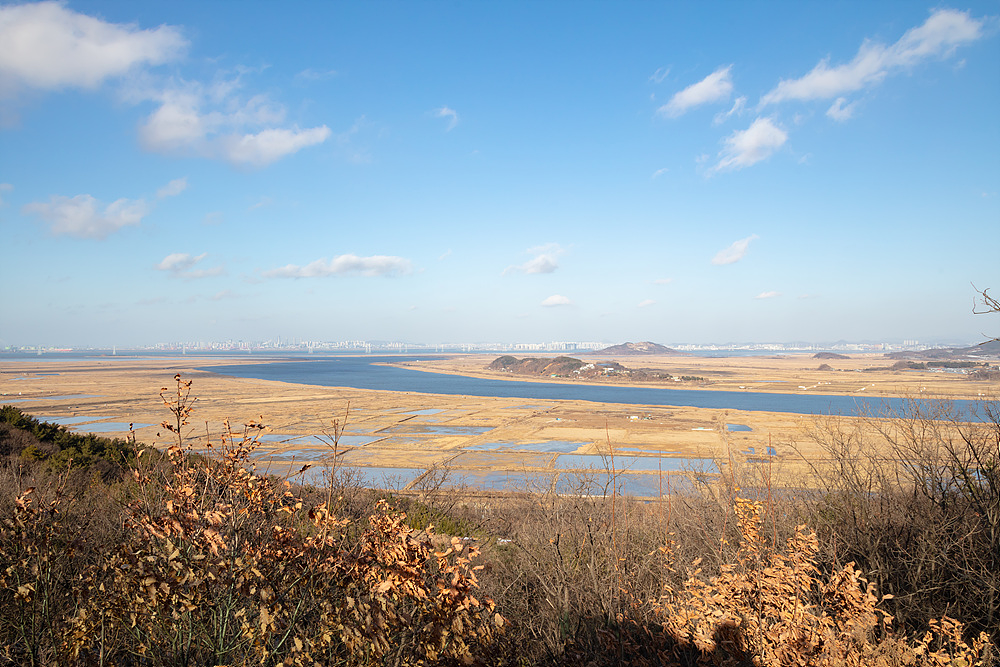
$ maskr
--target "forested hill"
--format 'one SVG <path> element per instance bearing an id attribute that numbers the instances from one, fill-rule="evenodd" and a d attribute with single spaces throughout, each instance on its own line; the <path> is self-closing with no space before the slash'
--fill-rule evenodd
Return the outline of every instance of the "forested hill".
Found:
<path id="1" fill-rule="evenodd" d="M 588 362 L 575 358 L 563 356 L 554 358 L 528 357 L 520 359 L 506 354 L 494 360 L 487 368 L 490 370 L 520 375 L 547 377 L 562 377 L 580 379 L 609 379 L 617 381 L 629 380 L 633 381 L 652 382 L 674 379 L 672 375 L 664 370 L 654 369 L 630 369 L 617 362 L 610 361 Z M 703 381 L 704 377 L 685 377 L 683 379 Z"/>
<path id="2" fill-rule="evenodd" d="M 606 367 L 618 370 L 625 370 L 621 364 L 613 363 L 604 363 L 599 365 L 585 362 L 575 358 L 564 356 L 553 358 L 529 357 L 519 359 L 509 355 L 504 355 L 495 360 L 487 367 L 491 370 L 506 372 L 522 375 L 561 376 L 579 375 L 588 371 Z"/>
<path id="3" fill-rule="evenodd" d="M 633 343 L 629 342 L 612 346 L 594 352 L 594 354 L 619 355 L 688 355 L 688 353 L 679 351 L 659 344 L 647 341 Z"/>

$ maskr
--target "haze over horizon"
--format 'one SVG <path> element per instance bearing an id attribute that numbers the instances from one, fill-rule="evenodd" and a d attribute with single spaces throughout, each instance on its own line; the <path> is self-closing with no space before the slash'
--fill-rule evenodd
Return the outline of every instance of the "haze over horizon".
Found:
<path id="1" fill-rule="evenodd" d="M 879 3 L 337 3 L 53 2 L 0 4 L 0 227 L 4 238 L 0 280 L 5 288 L 0 345 L 137 346 L 169 341 L 294 338 L 312 340 L 382 339 L 414 342 L 566 340 L 687 342 L 876 340 L 979 341 L 996 334 L 998 317 L 973 315 L 975 288 L 1000 291 L 1000 1 L 955 4 Z"/>

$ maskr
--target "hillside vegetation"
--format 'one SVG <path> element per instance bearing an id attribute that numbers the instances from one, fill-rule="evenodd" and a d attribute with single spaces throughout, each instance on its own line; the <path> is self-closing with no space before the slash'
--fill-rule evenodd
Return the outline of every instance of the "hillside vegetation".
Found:
<path id="1" fill-rule="evenodd" d="M 814 435 L 832 455 L 817 472 L 826 483 L 821 492 L 797 497 L 769 492 L 764 470 L 748 469 L 721 485 L 643 505 L 619 496 L 614 481 L 605 496 L 512 493 L 501 497 L 429 487 L 415 495 L 364 490 L 336 472 L 319 488 L 256 473 L 252 458 L 262 423 L 226 429 L 223 438 L 200 442 L 212 455 L 196 456 L 183 436 L 191 412 L 190 383 L 177 378 L 177 390 L 163 394 L 170 417 L 162 426 L 177 439 L 162 452 L 133 442 L 135 454 L 121 458 L 122 476 L 103 477 L 92 468 L 57 465 L 29 454 L 31 421 L 12 408 L 2 411 L 0 475 L 0 664 L 23 665 L 830 665 L 996 665 L 1000 418 L 990 403 L 981 424 L 947 422 L 948 415 L 900 415 L 882 422 L 881 443 L 835 420 Z M 886 445 L 908 461 L 902 470 L 888 467 Z M 429 519 L 454 534 L 438 534 Z M 106 440 L 103 452 L 118 451 Z"/>
<path id="2" fill-rule="evenodd" d="M 630 369 L 617 362 L 586 362 L 572 357 L 562 356 L 554 358 L 533 357 L 517 358 L 507 354 L 496 359 L 486 367 L 490 370 L 518 375 L 557 378 L 586 379 L 603 379 L 626 378 L 634 382 L 670 380 L 674 377 L 666 371 L 650 369 Z M 704 378 L 686 378 L 682 378 L 701 380 Z"/>

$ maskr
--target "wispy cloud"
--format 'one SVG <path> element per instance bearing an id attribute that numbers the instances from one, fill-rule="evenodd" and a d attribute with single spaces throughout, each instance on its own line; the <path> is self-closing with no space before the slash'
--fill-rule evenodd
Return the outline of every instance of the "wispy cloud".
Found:
<path id="1" fill-rule="evenodd" d="M 787 133 L 768 118 L 758 118 L 745 130 L 733 132 L 724 142 L 724 148 L 720 151 L 717 163 L 710 169 L 709 173 L 745 168 L 764 160 L 784 145 L 788 137 Z"/>
<path id="2" fill-rule="evenodd" d="M 668 172 L 670 170 L 667 168 L 662 168 L 657 170 L 652 174 L 651 179 L 655 179 L 664 174 Z"/>
<path id="3" fill-rule="evenodd" d="M 761 106 L 793 100 L 833 99 L 877 84 L 896 71 L 915 66 L 929 59 L 950 57 L 959 46 L 978 40 L 984 35 L 985 20 L 971 18 L 970 13 L 951 9 L 936 9 L 923 24 L 908 31 L 895 43 L 889 46 L 868 40 L 864 42 L 851 62 L 831 67 L 829 58 L 823 59 L 807 74 L 797 79 L 781 80 L 778 85 L 761 98 Z"/>
<path id="4" fill-rule="evenodd" d="M 299 72 L 295 76 L 296 79 L 308 81 L 316 81 L 323 80 L 335 77 L 339 74 L 335 69 L 323 70 L 317 70 L 312 68 L 308 68 Z"/>
<path id="5" fill-rule="evenodd" d="M 673 282 L 673 278 L 659 278 L 661 279 L 656 279 L 652 281 L 653 284 L 658 285 L 664 285 L 669 284 Z"/>
<path id="6" fill-rule="evenodd" d="M 768 299 L 777 297 L 781 295 L 781 293 L 776 291 L 764 291 L 754 297 L 756 299 Z"/>
<path id="7" fill-rule="evenodd" d="M 552 273 L 559 268 L 558 259 L 565 251 L 560 245 L 553 243 L 530 248 L 526 251 L 535 257 L 519 265 L 511 265 L 504 270 L 502 275 L 506 275 L 518 273 L 529 274 L 545 274 Z"/>
<path id="8" fill-rule="evenodd" d="M 718 252 L 712 260 L 711 263 L 715 265 L 728 265 L 739 261 L 746 255 L 750 243 L 760 237 L 754 234 L 736 241 L 726 248 Z"/>
<path id="9" fill-rule="evenodd" d="M 258 201 L 253 204 L 249 206 L 247 210 L 250 211 L 269 206 L 275 202 L 272 197 L 262 196 Z"/>
<path id="10" fill-rule="evenodd" d="M 53 195 L 48 202 L 33 202 L 22 207 L 22 211 L 26 214 L 36 215 L 49 225 L 50 232 L 54 235 L 65 235 L 80 238 L 102 239 L 125 227 L 139 225 L 150 209 L 143 199 L 133 200 L 123 198 L 105 205 L 87 193 L 71 197 Z"/>
<path id="11" fill-rule="evenodd" d="M 197 279 L 222 275 L 225 269 L 221 266 L 204 269 L 193 268 L 208 256 L 206 252 L 196 256 L 185 253 L 173 253 L 166 256 L 155 268 L 159 270 L 169 272 L 171 276 L 188 279 Z"/>
<path id="12" fill-rule="evenodd" d="M 694 107 L 709 103 L 720 102 L 729 98 L 733 88 L 730 74 L 732 65 L 717 70 L 702 80 L 676 93 L 667 103 L 658 109 L 658 113 L 670 117 L 678 117 Z"/>
<path id="13" fill-rule="evenodd" d="M 139 66 L 161 64 L 180 57 L 188 45 L 178 28 L 163 25 L 153 29 L 141 30 L 133 25 L 111 23 L 73 11 L 60 2 L 40 2 L 0 6 L 0 41 L 4 46 L 0 51 L 0 96 L 16 93 L 19 88 L 50 90 L 69 88 L 94 89 L 110 78 L 120 76 Z"/>
<path id="14" fill-rule="evenodd" d="M 14 187 L 11 183 L 0 183 L 0 194 L 12 191 Z M 0 206 L 2 206 L 6 203 L 3 200 L 2 196 L 0 196 Z"/>
<path id="15" fill-rule="evenodd" d="M 555 294 L 543 300 L 540 305 L 544 307 L 555 307 L 572 305 L 572 301 L 567 297 L 559 294 Z"/>
<path id="16" fill-rule="evenodd" d="M 459 123 L 459 117 L 456 111 L 446 106 L 434 110 L 434 114 L 436 117 L 449 119 L 446 131 L 451 131 Z"/>
<path id="17" fill-rule="evenodd" d="M 670 67 L 659 67 L 649 78 L 649 80 L 657 84 L 661 83 L 669 75 L 670 71 Z"/>
<path id="18" fill-rule="evenodd" d="M 847 103 L 846 97 L 839 97 L 829 108 L 826 112 L 827 116 L 836 121 L 843 122 L 853 117 L 857 102 Z"/>
<path id="19" fill-rule="evenodd" d="M 397 276 L 412 273 L 412 265 L 410 261 L 401 257 L 378 255 L 363 257 L 352 254 L 344 254 L 330 260 L 320 259 L 303 266 L 292 264 L 266 271 L 261 274 L 264 278 L 307 278 L 354 274 L 366 276 Z"/>
<path id="20" fill-rule="evenodd" d="M 745 111 L 747 99 L 744 95 L 736 99 L 729 111 L 717 114 L 713 120 L 713 124 L 720 125 L 734 115 L 739 116 Z"/>
<path id="21" fill-rule="evenodd" d="M 653 305 L 657 302 L 652 299 L 646 299 L 638 303 L 638 308 L 645 308 Z"/>
<path id="22" fill-rule="evenodd" d="M 164 186 L 157 190 L 156 197 L 159 199 L 175 196 L 180 194 L 187 189 L 188 185 L 186 177 L 172 180 Z"/>

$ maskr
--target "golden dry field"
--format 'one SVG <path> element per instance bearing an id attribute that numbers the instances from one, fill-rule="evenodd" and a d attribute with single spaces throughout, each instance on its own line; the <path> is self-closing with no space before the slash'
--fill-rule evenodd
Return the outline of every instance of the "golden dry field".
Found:
<path id="1" fill-rule="evenodd" d="M 170 415 L 159 396 L 160 388 L 175 388 L 174 374 L 193 381 L 194 411 L 186 431 L 190 444 L 199 449 L 220 438 L 226 418 L 237 428 L 253 419 L 267 425 L 259 450 L 261 466 L 281 475 L 310 465 L 302 479 L 314 481 L 332 460 L 333 419 L 347 425 L 338 447 L 337 463 L 359 469 L 374 481 L 401 488 L 437 482 L 443 469 L 449 469 L 449 483 L 501 489 L 537 488 L 552 483 L 558 471 L 574 472 L 600 487 L 613 453 L 615 470 L 627 469 L 635 495 L 655 495 L 668 484 L 682 484 L 690 473 L 737 469 L 744 465 L 766 465 L 770 476 L 800 484 L 806 460 L 823 456 L 811 435 L 829 418 L 782 413 L 661 406 L 632 406 L 581 401 L 454 396 L 322 387 L 228 377 L 194 368 L 260 362 L 260 358 L 104 358 L 72 362 L 33 360 L 4 362 L 0 369 L 0 403 L 9 403 L 42 420 L 60 419 L 78 431 L 123 437 L 131 421 L 138 440 L 163 447 L 172 435 L 158 425 Z M 873 355 L 825 361 L 805 355 L 777 357 L 623 357 L 615 359 L 629 368 L 652 368 L 707 378 L 705 382 L 668 382 L 669 386 L 691 389 L 795 393 L 846 394 L 864 391 L 866 395 L 965 399 L 1000 395 L 1000 383 L 971 381 L 961 373 L 910 371 L 863 371 L 893 362 Z M 403 363 L 408 368 L 476 376 L 514 378 L 485 370 L 495 354 Z M 727 423 L 750 429 L 728 431 Z M 816 370 L 824 362 L 834 370 Z M 562 475 L 564 486 L 574 475 Z"/>

